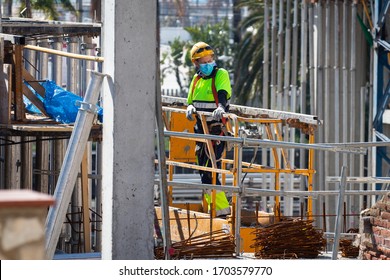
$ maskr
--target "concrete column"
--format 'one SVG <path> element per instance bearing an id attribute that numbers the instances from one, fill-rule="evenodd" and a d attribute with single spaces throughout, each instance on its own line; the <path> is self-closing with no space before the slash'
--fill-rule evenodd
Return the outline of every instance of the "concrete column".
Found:
<path id="1" fill-rule="evenodd" d="M 155 115 L 156 51 L 157 44 L 156 39 L 156 18 L 157 2 L 140 0 L 108 0 L 104 2 L 103 29 L 103 54 L 105 61 L 103 67 L 103 73 L 110 75 L 105 86 L 103 96 L 104 115 L 103 138 L 103 218 L 102 259 L 153 259 L 153 196 L 155 145 Z"/>

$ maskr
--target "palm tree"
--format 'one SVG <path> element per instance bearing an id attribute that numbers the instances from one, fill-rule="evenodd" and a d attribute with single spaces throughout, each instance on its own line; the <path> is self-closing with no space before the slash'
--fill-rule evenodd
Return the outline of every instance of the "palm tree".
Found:
<path id="1" fill-rule="evenodd" d="M 179 84 L 182 94 L 187 89 L 189 85 L 180 80 L 179 70 L 179 66 L 183 64 L 182 58 L 184 53 L 185 60 L 183 65 L 189 68 L 187 80 L 189 83 L 195 71 L 190 58 L 189 52 L 193 44 L 200 41 L 206 42 L 214 48 L 217 55 L 217 65 L 224 68 L 229 71 L 233 70 L 230 59 L 221 59 L 224 58 L 228 58 L 233 56 L 232 49 L 229 43 L 229 25 L 227 19 L 225 20 L 214 25 L 208 24 L 184 28 L 191 35 L 191 40 L 185 42 L 176 38 L 174 41 L 169 43 L 171 50 L 171 55 L 173 59 L 173 64 L 171 68 L 175 71 L 178 84 Z"/>
<path id="2" fill-rule="evenodd" d="M 48 18 L 48 19 L 57 20 L 59 17 L 59 13 L 58 13 L 56 5 L 60 2 L 59 4 L 61 4 L 65 10 L 69 11 L 76 15 L 77 15 L 77 11 L 76 10 L 71 3 L 70 0 L 24 0 L 26 1 L 22 1 L 21 9 L 28 8 L 26 11 L 27 16 L 31 14 L 31 10 L 29 10 L 30 5 L 31 5 L 31 9 L 40 10 L 41 10 L 45 13 Z M 11 2 L 11 6 L 12 4 L 12 0 L 10 0 Z"/>
<path id="3" fill-rule="evenodd" d="M 263 2 L 256 0 L 242 0 L 238 6 L 239 7 L 248 7 L 249 15 L 241 21 L 239 28 L 245 32 L 238 45 L 235 53 L 234 78 L 233 93 L 234 91 L 234 101 L 236 104 L 249 105 L 254 101 L 250 99 L 262 90 L 262 78 L 263 44 L 263 29 L 264 21 L 263 12 L 264 6 Z M 257 101 L 261 103 L 261 99 Z"/>
<path id="4" fill-rule="evenodd" d="M 55 20 L 58 19 L 59 15 L 57 11 L 56 6 L 59 2 L 66 10 L 76 14 L 78 13 L 69 0 L 20 0 L 21 6 L 21 11 L 25 8 L 25 13 L 24 13 L 26 17 L 30 18 L 32 10 L 42 10 L 50 20 L 51 19 Z M 12 16 L 12 8 L 15 1 L 13 0 L 4 0 L 4 4 L 6 8 L 3 12 L 3 16 L 8 17 Z"/>

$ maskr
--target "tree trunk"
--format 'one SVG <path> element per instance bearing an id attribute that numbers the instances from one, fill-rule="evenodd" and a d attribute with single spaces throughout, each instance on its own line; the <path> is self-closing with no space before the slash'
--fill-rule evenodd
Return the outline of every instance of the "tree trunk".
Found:
<path id="1" fill-rule="evenodd" d="M 233 37 L 234 43 L 238 44 L 240 41 L 241 37 L 241 33 L 239 28 L 239 24 L 241 20 L 241 10 L 238 6 L 238 5 L 240 1 L 238 0 L 233 0 Z"/>

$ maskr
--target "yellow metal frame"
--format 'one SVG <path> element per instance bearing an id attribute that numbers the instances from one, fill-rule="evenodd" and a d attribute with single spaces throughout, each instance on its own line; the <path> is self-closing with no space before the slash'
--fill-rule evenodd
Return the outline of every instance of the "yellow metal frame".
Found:
<path id="1" fill-rule="evenodd" d="M 223 158 L 221 169 L 216 168 L 216 161 L 211 140 L 186 137 L 171 136 L 170 143 L 180 139 L 188 143 L 195 143 L 195 141 L 204 141 L 211 157 L 212 168 L 198 166 L 194 156 L 187 158 L 181 155 L 179 150 L 183 145 L 170 145 L 169 158 L 167 161 L 169 176 L 169 180 L 173 179 L 174 166 L 178 166 L 198 170 L 206 170 L 212 172 L 213 176 L 213 184 L 216 184 L 217 174 L 221 174 L 223 185 L 226 181 L 226 174 L 233 174 L 233 186 L 238 186 L 240 179 L 237 174 L 238 166 L 239 147 L 234 144 L 233 159 Z M 292 167 L 287 152 L 284 148 L 274 147 L 270 149 L 273 158 L 274 166 L 272 167 L 254 163 L 242 162 L 242 173 L 265 173 L 274 174 L 274 190 L 280 190 L 280 178 L 281 174 L 296 174 L 308 177 L 308 191 L 313 191 L 314 169 L 314 150 L 310 149 L 308 153 L 307 168 L 298 168 Z M 247 123 L 252 123 L 263 126 L 268 140 L 277 141 L 283 141 L 281 130 L 282 125 L 297 124 L 295 120 L 290 122 L 285 120 L 260 117 L 238 116 L 234 114 L 226 114 L 228 121 L 226 126 L 231 135 L 237 138 L 240 124 Z M 185 110 L 182 108 L 163 107 L 163 111 L 166 128 L 167 130 L 193 132 L 194 122 L 188 121 L 185 117 Z M 304 124 L 300 132 L 309 134 L 309 144 L 315 143 L 315 139 L 314 132 L 317 125 Z M 275 203 L 274 212 L 276 219 L 282 215 L 280 212 L 280 197 L 275 195 Z M 308 196 L 307 205 L 307 210 L 306 217 L 311 218 L 313 209 L 312 202 L 312 198 Z M 207 113 L 199 113 L 205 134 L 209 134 L 206 122 Z M 215 218 L 215 197 L 216 191 L 213 189 L 212 196 L 211 216 Z M 172 206 L 172 187 L 169 187 L 169 205 Z M 232 205 L 234 209 L 237 202 L 235 196 L 233 196 Z M 204 212 L 207 212 L 207 204 L 203 199 L 203 206 Z M 230 169 L 227 169 L 228 164 L 234 167 Z M 175 119 L 180 117 L 180 122 Z M 182 128 L 186 126 L 186 131 Z"/>

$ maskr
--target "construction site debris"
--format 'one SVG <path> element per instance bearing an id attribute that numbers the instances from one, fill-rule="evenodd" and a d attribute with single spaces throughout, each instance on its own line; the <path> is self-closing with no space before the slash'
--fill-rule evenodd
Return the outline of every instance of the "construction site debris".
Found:
<path id="1" fill-rule="evenodd" d="M 326 244 L 322 231 L 313 227 L 313 220 L 289 219 L 262 228 L 258 228 L 251 233 L 255 235 L 254 244 L 250 247 L 255 248 L 255 257 L 263 259 L 286 259 L 309 258 L 316 258 L 324 248 Z"/>
<path id="2" fill-rule="evenodd" d="M 195 236 L 182 241 L 172 243 L 172 246 L 169 250 L 169 252 L 171 259 L 188 259 L 203 258 L 205 259 L 210 258 L 214 259 L 219 258 L 235 258 L 235 249 L 234 236 L 224 230 L 217 230 L 210 233 L 206 233 L 202 235 Z M 164 250 L 163 246 L 155 247 L 155 259 L 164 259 Z"/>
<path id="3" fill-rule="evenodd" d="M 359 254 L 359 247 L 354 246 L 353 244 L 353 240 L 347 239 L 341 239 L 339 244 L 340 244 L 341 257 L 352 258 L 357 258 Z"/>

